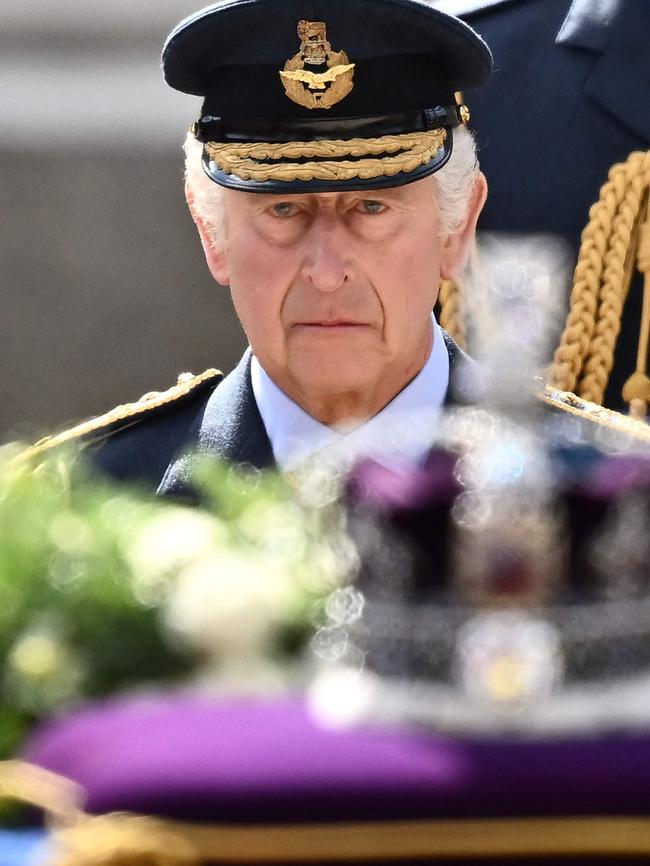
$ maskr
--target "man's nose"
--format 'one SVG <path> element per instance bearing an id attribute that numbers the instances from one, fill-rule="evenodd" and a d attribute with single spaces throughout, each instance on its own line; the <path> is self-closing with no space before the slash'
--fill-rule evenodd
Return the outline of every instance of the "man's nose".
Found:
<path id="1" fill-rule="evenodd" d="M 349 276 L 349 241 L 345 227 L 334 214 L 316 218 L 310 229 L 310 237 L 303 268 L 303 274 L 318 290 L 326 292 L 335 291 L 342 286 Z"/>

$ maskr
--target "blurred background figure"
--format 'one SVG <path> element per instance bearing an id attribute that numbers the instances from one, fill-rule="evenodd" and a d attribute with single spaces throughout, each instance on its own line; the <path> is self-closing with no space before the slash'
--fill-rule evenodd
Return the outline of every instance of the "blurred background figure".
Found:
<path id="1" fill-rule="evenodd" d="M 577 259 L 581 232 L 611 165 L 625 160 L 632 151 L 650 148 L 650 104 L 647 98 L 650 63 L 646 40 L 650 30 L 650 4 L 617 0 L 434 0 L 435 7 L 466 19 L 490 45 L 496 63 L 489 83 L 469 98 L 473 128 L 477 130 L 481 163 L 489 184 L 488 199 L 478 228 L 486 232 L 551 233 L 566 243 L 569 276 Z M 621 387 L 635 367 L 641 309 L 641 279 L 636 275 L 626 306 L 604 405 L 622 409 Z"/>
<path id="2" fill-rule="evenodd" d="M 214 288 L 183 200 L 182 186 L 184 126 L 196 118 L 198 103 L 165 87 L 157 66 L 161 45 L 172 24 L 196 9 L 196 0 L 109 0 L 100 7 L 80 1 L 32 0 L 23 4 L 2 4 L 0 11 L 0 114 L 0 168 L 3 196 L 3 220 L 0 283 L 2 287 L 0 405 L 0 441 L 19 435 L 30 438 L 42 428 L 52 428 L 174 383 L 179 372 L 219 365 L 228 370 L 242 352 L 243 341 L 226 293 Z"/>

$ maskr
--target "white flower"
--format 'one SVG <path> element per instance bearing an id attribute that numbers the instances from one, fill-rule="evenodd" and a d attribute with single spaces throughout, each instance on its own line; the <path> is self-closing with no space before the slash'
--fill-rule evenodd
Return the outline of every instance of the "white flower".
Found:
<path id="1" fill-rule="evenodd" d="M 136 596 L 144 603 L 156 603 L 168 590 L 169 581 L 183 568 L 192 562 L 205 559 L 221 547 L 227 537 L 227 530 L 218 519 L 199 511 L 181 507 L 171 507 L 151 518 L 138 530 L 126 550 L 126 557 L 134 575 Z"/>
<path id="2" fill-rule="evenodd" d="M 255 540 L 257 546 L 274 557 L 281 557 L 287 560 L 303 558 L 306 554 L 308 538 L 303 512 L 294 504 L 261 503 L 253 503 L 240 518 L 241 526 L 247 537 Z"/>
<path id="3" fill-rule="evenodd" d="M 151 518 L 137 531 L 126 552 L 129 563 L 136 574 L 146 578 L 148 576 L 157 577 L 176 571 L 193 560 L 204 556 L 224 541 L 227 533 L 221 522 L 205 513 L 187 508 L 173 507 Z"/>
<path id="4" fill-rule="evenodd" d="M 54 516 L 49 528 L 50 540 L 62 551 L 67 553 L 88 552 L 93 550 L 94 537 L 91 527 L 84 518 L 70 511 L 64 511 Z"/>
<path id="5" fill-rule="evenodd" d="M 217 656 L 247 655 L 264 649 L 274 630 L 290 613 L 296 603 L 299 589 L 286 568 L 273 560 L 240 551 L 223 550 L 188 565 L 180 574 L 167 604 L 166 620 L 170 628 L 193 645 Z"/>

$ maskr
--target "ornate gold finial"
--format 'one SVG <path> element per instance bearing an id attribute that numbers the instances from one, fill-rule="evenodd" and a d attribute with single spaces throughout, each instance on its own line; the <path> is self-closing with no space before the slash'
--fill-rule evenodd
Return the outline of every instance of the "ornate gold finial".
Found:
<path id="1" fill-rule="evenodd" d="M 354 63 L 350 63 L 345 52 L 333 52 L 327 39 L 325 22 L 313 22 L 300 20 L 296 28 L 301 41 L 299 52 L 285 62 L 284 70 L 279 72 L 286 94 L 293 102 L 310 109 L 328 109 L 340 101 L 352 91 L 353 85 Z M 306 65 L 318 66 L 327 65 L 326 71 L 316 72 L 304 69 Z"/>

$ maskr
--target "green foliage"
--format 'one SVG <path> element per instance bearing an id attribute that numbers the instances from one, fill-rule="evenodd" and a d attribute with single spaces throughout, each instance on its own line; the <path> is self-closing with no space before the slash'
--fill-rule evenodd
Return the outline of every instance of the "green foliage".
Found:
<path id="1" fill-rule="evenodd" d="M 317 513 L 301 508 L 287 482 L 275 473 L 249 475 L 213 461 L 196 463 L 196 479 L 206 507 L 197 510 L 163 501 L 91 476 L 78 454 L 59 452 L 35 467 L 6 449 L 0 453 L 0 758 L 11 756 L 32 726 L 43 718 L 93 698 L 152 683 L 174 683 L 210 669 L 217 673 L 233 659 L 270 659 L 302 649 L 314 606 L 332 587 L 337 577 Z"/>

